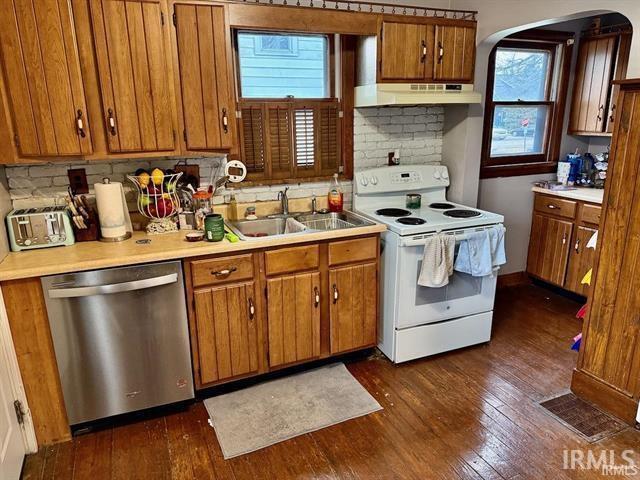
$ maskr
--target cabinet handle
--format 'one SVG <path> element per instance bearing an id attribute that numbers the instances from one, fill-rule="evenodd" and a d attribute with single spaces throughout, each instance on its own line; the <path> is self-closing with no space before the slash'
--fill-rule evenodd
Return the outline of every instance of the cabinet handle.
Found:
<path id="1" fill-rule="evenodd" d="M 580 239 L 577 239 L 575 244 L 574 247 L 575 252 L 579 254 L 580 253 L 579 249 L 580 243 Z"/>
<path id="2" fill-rule="evenodd" d="M 333 284 L 333 304 L 336 304 L 339 298 L 339 293 L 336 284 Z"/>
<path id="3" fill-rule="evenodd" d="M 422 40 L 421 43 L 422 54 L 421 55 L 420 62 L 423 63 L 425 62 L 427 54 L 427 48 L 425 40 Z"/>
<path id="4" fill-rule="evenodd" d="M 441 64 L 443 59 L 444 53 L 444 48 L 441 42 L 438 42 L 439 55 L 438 58 L 438 64 Z"/>
<path id="5" fill-rule="evenodd" d="M 552 203 L 548 204 L 547 203 L 547 207 L 550 209 L 557 209 L 558 207 L 554 204 L 550 204 Z"/>
<path id="6" fill-rule="evenodd" d="M 565 245 L 567 242 L 567 236 L 566 234 L 567 233 L 563 234 L 562 240 L 562 244 Z"/>
<path id="7" fill-rule="evenodd" d="M 615 103 L 614 105 L 613 104 L 610 111 L 609 122 L 614 122 L 615 119 L 614 114 L 616 107 Z"/>
<path id="8" fill-rule="evenodd" d="M 228 133 L 228 117 L 226 108 L 223 108 L 222 111 L 222 123 L 223 129 L 225 134 Z"/>
<path id="9" fill-rule="evenodd" d="M 111 135 L 114 136 L 117 134 L 116 127 L 116 123 L 113 110 L 109 107 L 107 114 L 108 112 L 108 124 L 109 130 Z"/>
<path id="10" fill-rule="evenodd" d="M 314 305 L 316 309 L 319 305 L 320 301 L 320 296 L 318 287 L 314 287 Z"/>
<path id="11" fill-rule="evenodd" d="M 253 301 L 250 297 L 248 300 L 249 315 L 249 319 L 252 321 L 255 315 L 255 309 Z"/>
<path id="12" fill-rule="evenodd" d="M 600 121 L 602 121 L 602 115 L 601 115 L 604 110 L 604 105 L 600 105 L 599 109 L 598 110 L 597 120 Z"/>
<path id="13" fill-rule="evenodd" d="M 79 134 L 81 138 L 85 138 L 86 137 L 86 133 L 84 127 L 83 117 L 83 113 L 82 110 L 78 109 L 77 112 L 76 122 L 78 134 Z"/>
<path id="14" fill-rule="evenodd" d="M 212 271 L 211 274 L 218 277 L 224 276 L 228 276 L 229 275 L 237 270 L 237 267 L 234 266 L 227 269 L 225 269 L 217 271 Z"/>

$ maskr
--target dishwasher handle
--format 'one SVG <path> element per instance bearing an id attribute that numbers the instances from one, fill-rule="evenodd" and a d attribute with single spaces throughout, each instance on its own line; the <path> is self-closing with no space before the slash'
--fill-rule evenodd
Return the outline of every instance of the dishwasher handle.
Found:
<path id="1" fill-rule="evenodd" d="M 106 294 L 110 294 L 126 292 L 151 288 L 177 282 L 178 278 L 178 273 L 172 273 L 167 275 L 156 277 L 120 283 L 92 286 L 52 289 L 48 290 L 48 294 L 50 298 L 62 298 L 83 297 Z"/>

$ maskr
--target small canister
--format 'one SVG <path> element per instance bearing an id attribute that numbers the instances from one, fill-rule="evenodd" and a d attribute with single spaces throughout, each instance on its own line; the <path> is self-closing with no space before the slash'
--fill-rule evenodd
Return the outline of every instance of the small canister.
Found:
<path id="1" fill-rule="evenodd" d="M 407 194 L 406 197 L 406 207 L 410 209 L 417 209 L 421 208 L 421 195 L 419 194 Z"/>
<path id="2" fill-rule="evenodd" d="M 222 215 L 218 214 L 207 214 L 205 218 L 205 235 L 207 240 L 212 242 L 223 241 L 225 234 L 224 225 L 224 221 Z"/>

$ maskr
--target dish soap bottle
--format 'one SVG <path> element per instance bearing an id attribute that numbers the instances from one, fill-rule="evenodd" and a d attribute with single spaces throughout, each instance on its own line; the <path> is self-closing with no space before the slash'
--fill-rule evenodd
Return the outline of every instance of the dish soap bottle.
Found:
<path id="1" fill-rule="evenodd" d="M 330 212 L 343 212 L 343 192 L 340 186 L 337 173 L 335 173 L 332 180 L 329 188 L 328 197 L 328 207 Z"/>

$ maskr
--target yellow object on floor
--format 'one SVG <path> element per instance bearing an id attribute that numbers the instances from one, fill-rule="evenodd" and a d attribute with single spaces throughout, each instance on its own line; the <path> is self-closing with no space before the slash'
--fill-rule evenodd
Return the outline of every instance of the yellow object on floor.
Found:
<path id="1" fill-rule="evenodd" d="M 593 269 L 588 269 L 590 270 L 586 273 L 581 282 L 581 284 L 585 284 L 589 285 L 591 284 L 592 272 Z"/>

